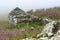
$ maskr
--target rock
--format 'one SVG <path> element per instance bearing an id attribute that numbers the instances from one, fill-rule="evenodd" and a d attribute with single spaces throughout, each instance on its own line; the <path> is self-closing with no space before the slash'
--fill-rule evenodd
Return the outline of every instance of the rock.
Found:
<path id="1" fill-rule="evenodd" d="M 55 40 L 55 38 L 53 37 L 50 39 L 48 40 Z"/>
<path id="2" fill-rule="evenodd" d="M 47 37 L 42 37 L 37 40 L 49 40 L 49 38 Z"/>
<path id="3" fill-rule="evenodd" d="M 31 26 L 31 30 L 34 30 L 36 28 L 32 27 Z"/>
<path id="4" fill-rule="evenodd" d="M 60 35 L 56 35 L 58 36 L 54 36 L 50 39 L 48 40 L 60 40 Z"/>
<path id="5" fill-rule="evenodd" d="M 12 19 L 17 18 L 18 18 L 22 16 L 23 14 L 23 16 L 27 14 L 21 9 L 17 7 L 15 9 L 11 11 L 8 15 L 9 21 L 11 22 L 15 21 Z M 15 16 L 15 17 L 14 18 L 14 16 Z"/>
<path id="6" fill-rule="evenodd" d="M 45 38 L 48 34 L 48 37 L 52 35 L 53 35 L 52 30 L 53 28 L 54 30 L 54 25 L 52 25 L 56 22 L 54 21 L 53 21 L 49 23 L 45 25 L 45 26 L 41 33 L 36 36 L 38 37 L 42 35 L 44 37 L 45 35 Z"/>
<path id="7" fill-rule="evenodd" d="M 22 27 L 21 32 L 25 32 L 26 30 L 27 29 L 23 28 Z"/>
<path id="8" fill-rule="evenodd" d="M 24 40 L 39 40 L 35 38 L 24 38 L 26 39 L 21 39 Z"/>
<path id="9" fill-rule="evenodd" d="M 18 24 L 17 19 L 15 18 L 13 19 L 14 23 L 14 26 L 17 26 Z"/>
<path id="10" fill-rule="evenodd" d="M 54 34 L 50 32 L 49 34 L 48 32 L 48 36 L 52 36 Z"/>

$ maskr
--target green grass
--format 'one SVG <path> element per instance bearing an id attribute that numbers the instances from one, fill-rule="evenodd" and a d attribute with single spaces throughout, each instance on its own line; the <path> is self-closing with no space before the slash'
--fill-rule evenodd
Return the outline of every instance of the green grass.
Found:
<path id="1" fill-rule="evenodd" d="M 8 38 L 5 39 L 8 40 L 20 40 L 24 38 L 35 38 L 38 32 L 39 34 L 42 30 L 44 26 L 45 25 L 40 25 L 40 24 L 36 22 L 32 23 L 26 23 L 22 22 L 16 27 L 15 28 L 13 24 L 8 24 L 10 25 L 6 24 L 8 25 L 2 27 L 2 29 L 5 28 L 3 29 L 12 31 L 14 30 L 15 32 L 15 29 L 21 30 L 21 28 L 23 28 L 27 30 L 25 32 L 21 32 L 19 38 L 18 37 L 14 37 L 10 39 Z M 36 32 L 32 32 L 31 27 L 34 27 L 34 30 L 38 31 Z M 5 23 L 4 22 L 0 22 L 0 25 L 4 25 Z"/>
<path id="2" fill-rule="evenodd" d="M 4 24 L 4 22 L 0 22 L 0 26 Z"/>
<path id="3" fill-rule="evenodd" d="M 39 25 L 41 24 L 34 22 L 36 23 L 25 23 L 23 22 L 21 23 L 17 26 L 15 28 L 13 24 L 11 24 L 11 25 L 6 27 L 6 29 L 18 29 L 25 28 L 29 28 L 33 27 L 37 29 L 42 28 L 43 28 L 44 25 Z"/>

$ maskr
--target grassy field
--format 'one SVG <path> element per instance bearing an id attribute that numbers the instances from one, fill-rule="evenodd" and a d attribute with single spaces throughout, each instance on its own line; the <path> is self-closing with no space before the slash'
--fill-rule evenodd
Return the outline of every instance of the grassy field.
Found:
<path id="1" fill-rule="evenodd" d="M 0 22 L 0 40 L 20 40 L 24 38 L 36 38 L 36 35 L 41 32 L 44 26 L 43 25 L 39 25 L 39 23 L 25 23 L 23 22 L 19 24 L 19 25 L 15 27 L 14 25 L 7 22 Z"/>

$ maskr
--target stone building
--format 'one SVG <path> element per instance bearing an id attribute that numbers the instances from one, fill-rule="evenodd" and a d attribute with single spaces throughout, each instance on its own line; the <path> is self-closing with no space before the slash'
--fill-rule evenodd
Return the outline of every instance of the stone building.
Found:
<path id="1" fill-rule="evenodd" d="M 21 9 L 17 7 L 15 9 L 11 11 L 8 15 L 9 21 L 10 23 L 14 23 L 14 25 L 17 25 L 17 23 L 26 22 L 24 23 L 31 22 L 29 23 L 33 22 L 37 22 L 41 25 L 45 23 L 43 19 L 44 18 L 40 18 L 37 16 L 31 15 L 25 12 Z"/>
<path id="2" fill-rule="evenodd" d="M 8 15 L 9 21 L 11 23 L 14 21 L 12 20 L 20 17 L 26 15 L 26 13 L 21 9 L 17 7 L 15 9 L 11 11 Z"/>

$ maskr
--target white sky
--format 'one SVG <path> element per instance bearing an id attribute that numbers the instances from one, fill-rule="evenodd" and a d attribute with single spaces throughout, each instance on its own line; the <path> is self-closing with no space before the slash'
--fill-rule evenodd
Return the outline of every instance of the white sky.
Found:
<path id="1" fill-rule="evenodd" d="M 5 15 L 6 14 L 16 7 L 18 7 L 24 10 L 24 11 L 32 9 L 38 9 L 43 8 L 47 8 L 51 7 L 60 6 L 60 0 L 0 0 L 0 15 Z"/>

